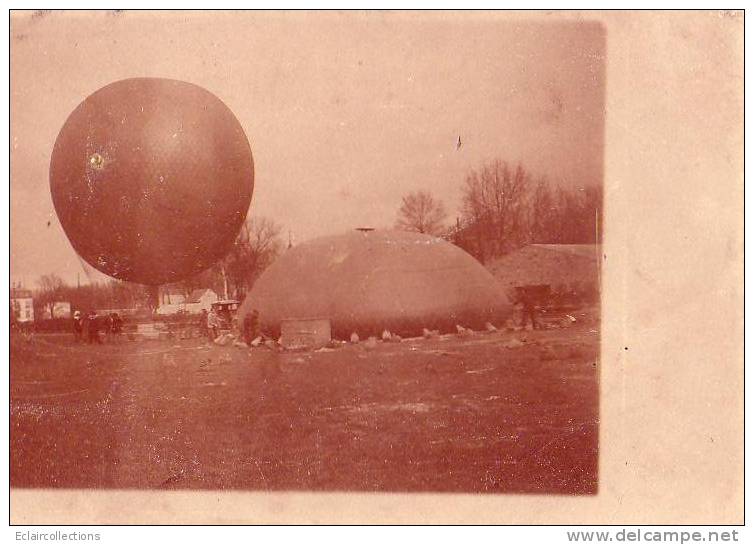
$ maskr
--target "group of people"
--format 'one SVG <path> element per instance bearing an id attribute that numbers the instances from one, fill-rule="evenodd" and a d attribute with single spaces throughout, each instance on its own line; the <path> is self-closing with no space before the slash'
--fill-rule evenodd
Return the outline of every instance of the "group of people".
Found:
<path id="1" fill-rule="evenodd" d="M 77 309 L 73 316 L 73 326 L 74 338 L 76 342 L 85 342 L 91 344 L 101 344 L 103 340 L 100 332 L 105 332 L 105 339 L 114 342 L 120 338 L 124 322 L 118 313 L 112 313 L 100 316 L 94 311 L 90 311 L 85 315 Z M 221 329 L 232 329 L 228 319 L 213 308 L 209 312 L 202 310 L 202 322 L 209 341 L 214 341 L 219 335 Z M 245 342 L 250 345 L 253 340 L 261 335 L 259 316 L 258 310 L 253 310 L 244 317 L 242 324 L 242 335 Z"/>
<path id="2" fill-rule="evenodd" d="M 76 342 L 85 342 L 91 344 L 102 344 L 102 339 L 100 335 L 100 331 L 104 331 L 106 338 L 112 341 L 119 339 L 122 332 L 122 319 L 118 313 L 112 313 L 108 314 L 103 317 L 98 316 L 95 311 L 91 311 L 85 316 L 79 311 L 75 311 L 73 317 L 73 324 L 74 338 Z"/>

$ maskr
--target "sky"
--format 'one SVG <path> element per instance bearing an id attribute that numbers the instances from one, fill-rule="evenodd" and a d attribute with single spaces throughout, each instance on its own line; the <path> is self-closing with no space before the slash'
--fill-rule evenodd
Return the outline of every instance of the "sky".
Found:
<path id="1" fill-rule="evenodd" d="M 392 227 L 403 195 L 426 189 L 444 202 L 451 220 L 457 216 L 463 180 L 469 172 L 496 158 L 521 164 L 536 176 L 546 176 L 552 183 L 571 188 L 602 183 L 604 146 L 605 33 L 602 26 L 594 22 L 551 20 L 545 13 L 516 18 L 503 13 L 279 12 L 154 12 L 15 13 L 11 19 L 11 152 L 10 181 L 11 281 L 33 288 L 41 274 L 55 273 L 70 283 L 105 279 L 78 258 L 58 222 L 49 191 L 49 162 L 55 138 L 71 111 L 91 93 L 113 81 L 133 77 L 164 77 L 192 82 L 216 94 L 235 114 L 249 137 L 255 164 L 255 186 L 249 215 L 271 217 L 297 242 L 362 226 Z"/>

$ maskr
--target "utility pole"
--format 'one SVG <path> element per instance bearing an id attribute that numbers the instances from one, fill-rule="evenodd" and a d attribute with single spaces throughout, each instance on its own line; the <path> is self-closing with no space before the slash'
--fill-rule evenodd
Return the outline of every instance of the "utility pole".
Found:
<path id="1" fill-rule="evenodd" d="M 223 289 L 224 291 L 223 295 L 223 299 L 227 300 L 228 298 L 228 282 L 226 270 L 224 263 L 221 263 L 221 273 L 223 280 Z"/>

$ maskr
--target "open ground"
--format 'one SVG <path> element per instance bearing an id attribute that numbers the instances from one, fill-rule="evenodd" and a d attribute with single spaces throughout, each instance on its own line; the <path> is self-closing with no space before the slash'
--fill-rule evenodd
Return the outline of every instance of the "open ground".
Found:
<path id="1" fill-rule="evenodd" d="M 37 335 L 32 339 L 11 335 L 11 485 L 15 487 L 84 488 L 401 491 L 592 494 L 597 492 L 599 328 L 596 308 L 577 315 L 576 323 L 565 329 L 485 333 L 388 343 L 348 345 L 331 351 L 293 352 L 208 345 L 202 340 L 123 342 L 96 346 L 75 344 L 71 335 Z"/>

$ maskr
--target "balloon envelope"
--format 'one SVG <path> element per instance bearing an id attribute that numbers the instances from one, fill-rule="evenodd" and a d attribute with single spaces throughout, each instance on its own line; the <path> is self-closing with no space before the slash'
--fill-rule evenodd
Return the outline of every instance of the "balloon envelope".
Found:
<path id="1" fill-rule="evenodd" d="M 243 128 L 228 107 L 210 92 L 193 84 L 168 79 L 136 78 L 116 82 L 102 88 L 87 98 L 70 114 L 55 142 L 50 165 L 50 184 L 54 206 L 66 234 L 77 253 L 93 267 L 113 277 L 144 284 L 156 285 L 179 280 L 208 268 L 227 253 L 246 217 L 253 190 L 254 171 L 251 150 Z"/>
<path id="2" fill-rule="evenodd" d="M 441 239 L 421 234 L 396 231 L 374 231 L 370 232 L 355 232 L 308 241 L 287 250 L 259 277 L 239 310 L 239 321 L 254 309 L 259 310 L 262 326 L 274 334 L 279 334 L 281 321 L 287 319 L 324 318 L 330 320 L 332 332 L 336 338 L 348 339 L 354 331 L 361 336 L 378 335 L 385 329 L 401 335 L 421 335 L 424 328 L 456 332 L 456 325 L 482 330 L 487 321 L 498 324 L 510 316 L 511 307 L 493 276 L 477 261 L 463 250 Z"/>

